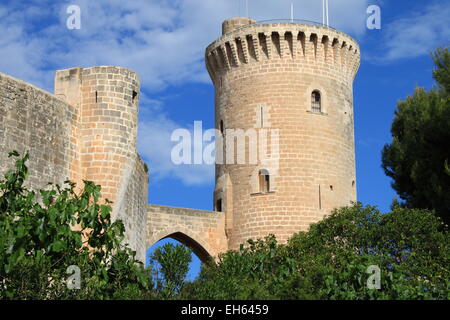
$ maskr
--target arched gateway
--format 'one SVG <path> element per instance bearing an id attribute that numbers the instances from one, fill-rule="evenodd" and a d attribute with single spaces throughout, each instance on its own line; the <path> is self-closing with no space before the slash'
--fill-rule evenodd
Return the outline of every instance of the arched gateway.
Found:
<path id="1" fill-rule="evenodd" d="M 216 257 L 218 254 L 227 250 L 227 242 L 224 225 L 224 216 L 222 212 L 209 211 L 153 205 L 148 205 L 147 228 L 147 249 L 160 240 L 167 238 L 172 238 L 184 244 L 193 250 L 193 251 L 203 262 L 207 260 L 211 257 Z"/>

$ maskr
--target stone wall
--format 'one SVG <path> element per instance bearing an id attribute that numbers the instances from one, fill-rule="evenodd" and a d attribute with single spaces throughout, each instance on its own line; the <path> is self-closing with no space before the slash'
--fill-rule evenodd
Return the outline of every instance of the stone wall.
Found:
<path id="1" fill-rule="evenodd" d="M 78 118 L 77 110 L 72 106 L 58 99 L 49 93 L 7 75 L 0 73 L 0 174 L 3 175 L 7 170 L 13 168 L 14 159 L 8 159 L 8 153 L 15 150 L 22 154 L 29 150 L 30 158 L 27 164 L 30 170 L 30 175 L 27 185 L 35 189 L 46 188 L 48 181 L 62 185 L 65 180 L 70 179 L 71 162 L 76 156 L 76 145 L 73 140 L 72 123 Z"/>
<path id="2" fill-rule="evenodd" d="M 106 67 L 76 68 L 57 71 L 55 79 L 55 96 L 49 93 L 21 81 L 0 73 L 0 175 L 14 164 L 7 156 L 9 151 L 16 150 L 22 153 L 28 150 L 30 154 L 29 166 L 30 170 L 29 186 L 35 189 L 44 188 L 49 181 L 60 184 L 69 179 L 77 183 L 79 189 L 83 186 L 82 180 L 89 180 L 101 185 L 103 198 L 113 201 L 112 219 L 122 219 L 126 227 L 126 240 L 137 253 L 142 262 L 145 258 L 148 176 L 146 168 L 136 151 L 137 121 L 139 98 L 139 79 L 137 74 L 125 68 Z"/>
<path id="3" fill-rule="evenodd" d="M 119 199 L 116 205 L 118 209 L 116 218 L 122 220 L 124 223 L 126 231 L 126 237 L 125 241 L 137 252 L 137 256 L 141 261 L 145 261 L 147 237 L 147 209 L 148 187 L 148 176 L 147 167 L 137 154 L 133 167 L 124 177 L 124 182 L 120 192 Z"/>

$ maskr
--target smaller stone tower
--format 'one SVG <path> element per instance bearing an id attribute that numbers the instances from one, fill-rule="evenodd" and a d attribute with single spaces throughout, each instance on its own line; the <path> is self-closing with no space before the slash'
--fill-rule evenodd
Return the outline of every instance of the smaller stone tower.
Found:
<path id="1" fill-rule="evenodd" d="M 79 157 L 79 163 L 74 165 L 82 170 L 74 170 L 75 179 L 78 180 L 77 172 L 85 179 L 94 181 L 102 186 L 102 193 L 104 197 L 115 202 L 119 197 L 121 180 L 129 168 L 128 164 L 133 163 L 135 159 L 136 147 L 138 106 L 140 82 L 136 73 L 124 68 L 116 67 L 93 67 L 84 69 L 78 68 L 57 71 L 55 81 L 55 95 L 78 107 L 80 116 L 80 123 L 78 135 Z"/>
<path id="2" fill-rule="evenodd" d="M 138 252 L 138 256 L 144 261 L 146 232 L 146 210 L 148 177 L 143 164 L 137 153 L 136 149 L 140 80 L 136 73 L 128 69 L 120 67 L 100 66 L 88 68 L 75 68 L 57 71 L 55 79 L 55 95 L 59 98 L 74 106 L 77 111 L 77 119 L 74 119 L 72 131 L 77 147 L 77 156 L 73 158 L 70 165 L 71 179 L 81 186 L 81 180 L 90 180 L 102 186 L 102 197 L 113 202 L 112 218 L 123 220 L 127 231 L 127 240 Z"/>

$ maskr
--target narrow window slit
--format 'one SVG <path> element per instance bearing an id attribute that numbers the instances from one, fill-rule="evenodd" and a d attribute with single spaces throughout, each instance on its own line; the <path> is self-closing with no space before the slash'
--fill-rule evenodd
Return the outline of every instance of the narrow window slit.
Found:
<path id="1" fill-rule="evenodd" d="M 222 199 L 218 199 L 216 202 L 216 208 L 215 208 L 217 212 L 222 212 Z"/>

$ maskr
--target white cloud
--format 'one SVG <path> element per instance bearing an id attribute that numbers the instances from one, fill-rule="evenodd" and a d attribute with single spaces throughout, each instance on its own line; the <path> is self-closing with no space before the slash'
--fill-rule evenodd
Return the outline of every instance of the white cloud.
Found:
<path id="1" fill-rule="evenodd" d="M 136 0 L 132 1 L 114 0 L 93 1 L 88 0 L 64 1 L 31 1 L 27 4 L 0 6 L 0 13 L 7 18 L 0 21 L 0 28 L 6 32 L 10 48 L 1 53 L 0 70 L 48 86 L 53 76 L 52 68 L 66 68 L 70 66 L 84 66 L 112 64 L 128 67 L 139 72 L 147 89 L 160 90 L 169 85 L 175 85 L 189 81 L 209 81 L 203 60 L 204 51 L 207 45 L 220 35 L 222 20 L 244 13 L 243 6 L 244 1 L 216 0 Z M 330 5 L 330 24 L 348 32 L 360 34 L 364 31 L 365 10 L 368 0 L 333 0 Z M 257 20 L 288 18 L 290 14 L 290 0 L 249 0 L 250 15 Z M 295 4 L 295 17 L 299 19 L 321 21 L 321 1 L 313 0 L 293 0 Z M 81 8 L 82 30 L 66 30 L 66 23 L 67 16 L 66 9 L 69 4 L 78 4 Z M 43 77 L 42 71 L 47 79 L 38 81 L 36 75 Z M 22 60 L 10 63 L 9 59 L 13 58 Z M 18 28 L 11 33 L 7 28 Z M 32 63 L 26 63 L 31 58 Z"/>
<path id="2" fill-rule="evenodd" d="M 171 158 L 171 151 L 176 142 L 172 142 L 170 139 L 173 131 L 180 128 L 179 125 L 162 114 L 154 115 L 151 117 L 148 116 L 153 113 L 147 111 L 148 115 L 143 117 L 139 124 L 139 129 L 138 150 L 141 156 L 149 161 L 150 180 L 154 182 L 166 178 L 175 178 L 187 185 L 195 185 L 212 184 L 214 180 L 214 174 L 215 170 L 214 165 L 199 164 L 185 165 L 178 165 L 174 164 Z"/>
<path id="3" fill-rule="evenodd" d="M 429 54 L 429 52 L 440 46 L 449 45 L 450 39 L 450 1 L 440 1 L 439 3 L 435 2 L 425 7 L 421 10 L 417 12 L 413 12 L 387 25 L 382 27 L 382 45 L 384 54 L 374 57 L 368 56 L 371 61 L 378 62 L 391 62 L 398 59 L 413 58 Z"/>
<path id="4" fill-rule="evenodd" d="M 171 158 L 171 153 L 172 149 L 178 142 L 171 142 L 171 136 L 174 130 L 182 128 L 190 131 L 193 137 L 192 126 L 186 127 L 170 119 L 164 109 L 165 105 L 163 100 L 157 100 L 150 98 L 143 92 L 140 97 L 140 102 L 138 132 L 138 152 L 148 164 L 151 183 L 154 183 L 166 178 L 178 179 L 187 186 L 214 184 L 214 179 L 215 169 L 214 165 L 201 164 L 193 165 L 175 165 Z M 209 128 L 203 128 L 204 131 Z"/>
<path id="5" fill-rule="evenodd" d="M 141 75 L 143 92 L 154 93 L 163 90 L 169 86 L 192 82 L 210 83 L 203 59 L 205 47 L 221 35 L 221 23 L 228 18 L 245 14 L 242 0 L 95 0 L 63 0 L 59 1 L 41 0 L 31 0 L 26 2 L 8 1 L 0 5 L 0 71 L 17 77 L 50 91 L 53 86 L 54 70 L 77 66 L 112 65 L 128 67 Z M 170 151 L 173 145 L 169 137 L 174 129 L 183 127 L 166 116 L 162 102 L 143 98 L 141 102 L 142 116 L 140 120 L 138 143 L 140 152 L 149 162 L 150 170 L 154 179 L 169 177 L 177 178 L 187 184 L 211 183 L 214 178 L 214 166 L 174 166 L 170 160 Z M 365 11 L 369 0 L 332 0 L 330 4 L 330 24 L 349 33 L 360 34 L 364 32 Z M 290 0 L 249 0 L 250 16 L 258 20 L 290 18 Z M 295 0 L 295 19 L 321 21 L 321 0 Z M 74 3 L 81 7 L 81 30 L 67 30 L 66 25 L 66 8 Z"/>

